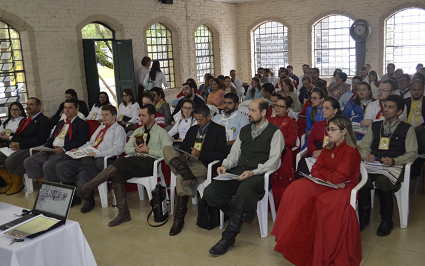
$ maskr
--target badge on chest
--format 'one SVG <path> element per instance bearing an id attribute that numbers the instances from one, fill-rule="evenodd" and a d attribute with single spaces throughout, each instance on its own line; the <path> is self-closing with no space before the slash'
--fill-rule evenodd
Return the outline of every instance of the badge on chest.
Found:
<path id="1" fill-rule="evenodd" d="M 379 142 L 379 146 L 378 149 L 381 150 L 389 150 L 390 141 L 390 137 L 381 137 Z"/>
<path id="2" fill-rule="evenodd" d="M 201 151 L 203 143 L 201 142 L 195 142 L 194 144 L 194 148 L 198 150 L 199 151 Z"/>
<path id="3" fill-rule="evenodd" d="M 10 136 L 12 132 L 10 131 L 12 130 L 8 129 L 5 131 L 5 135 Z"/>
<path id="4" fill-rule="evenodd" d="M 97 114 L 98 113 L 94 113 L 92 117 L 92 120 L 96 120 Z"/>
<path id="5" fill-rule="evenodd" d="M 323 140 L 323 144 L 322 147 L 325 147 L 328 143 L 329 145 L 329 140 L 330 142 L 329 137 L 330 136 L 324 136 Z"/>
<path id="6" fill-rule="evenodd" d="M 412 110 L 413 114 L 415 117 L 420 116 L 422 116 L 422 113 L 420 109 L 418 108 L 413 108 Z"/>
<path id="7" fill-rule="evenodd" d="M 58 136 L 59 139 L 64 139 L 67 133 L 67 131 L 63 130 L 62 130 Z"/>

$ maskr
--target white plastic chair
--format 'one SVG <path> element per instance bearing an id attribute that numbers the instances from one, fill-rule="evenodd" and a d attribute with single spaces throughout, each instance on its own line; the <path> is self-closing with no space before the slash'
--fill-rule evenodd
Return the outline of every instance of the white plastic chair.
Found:
<path id="1" fill-rule="evenodd" d="M 246 116 L 248 116 L 249 110 L 249 108 L 247 107 L 240 107 L 239 105 L 238 110 L 241 114 L 242 114 Z"/>
<path id="2" fill-rule="evenodd" d="M 257 204 L 257 214 L 259 223 L 260 231 L 261 238 L 266 238 L 268 235 L 268 204 L 270 201 L 270 205 L 272 216 L 273 223 L 276 218 L 276 212 L 273 195 L 272 189 L 269 189 L 270 174 L 271 175 L 280 168 L 281 162 L 279 157 L 278 167 L 265 173 L 264 178 L 264 188 L 266 192 L 264 196 Z M 224 214 L 220 209 L 220 229 L 223 229 L 224 225 Z"/>
<path id="3" fill-rule="evenodd" d="M 215 106 L 213 105 L 208 105 L 206 106 L 210 109 L 210 113 L 212 117 L 220 113 L 219 109 Z"/>
<path id="4" fill-rule="evenodd" d="M 368 179 L 368 175 L 366 169 L 362 163 L 360 167 L 361 179 L 361 180 L 351 191 L 350 201 L 350 205 L 353 207 L 356 212 L 358 220 L 359 220 L 358 208 L 357 201 L 357 192 L 366 184 Z"/>
<path id="5" fill-rule="evenodd" d="M 307 154 L 308 150 L 306 147 L 305 149 L 299 152 L 296 156 L 296 171 L 298 171 L 298 166 L 299 162 L 304 155 Z"/>
<path id="6" fill-rule="evenodd" d="M 207 179 L 202 183 L 198 185 L 197 189 L 199 193 L 201 198 L 203 197 L 203 193 L 205 189 L 205 187 L 209 185 L 212 181 L 212 166 L 220 162 L 219 160 L 216 160 L 208 164 L 207 175 Z M 171 209 L 170 211 L 170 215 L 173 215 L 174 209 L 175 190 L 176 184 L 176 175 L 172 172 L 171 171 L 170 186 L 170 205 Z M 192 200 L 192 204 L 197 204 L 197 196 L 195 196 Z"/>
<path id="7" fill-rule="evenodd" d="M 410 162 L 405 165 L 404 180 L 401 184 L 401 185 L 400 189 L 396 192 L 393 194 L 395 195 L 399 211 L 400 222 L 400 226 L 402 229 L 406 228 L 408 224 L 409 206 L 409 198 L 410 178 L 411 168 L 412 162 Z M 374 202 L 375 188 L 371 190 L 371 206 L 373 209 L 374 205 Z"/>
<path id="8" fill-rule="evenodd" d="M 248 108 L 249 108 L 249 105 L 252 100 L 247 100 L 245 101 L 244 101 L 239 104 L 239 108 L 243 107 Z"/>
<path id="9" fill-rule="evenodd" d="M 303 147 L 306 142 L 306 134 L 303 134 L 301 137 L 301 146 L 299 147 Z"/>
<path id="10" fill-rule="evenodd" d="M 292 151 L 296 151 L 298 148 L 301 148 L 300 143 L 300 139 L 301 138 L 297 137 L 295 146 L 292 148 Z"/>
<path id="11" fill-rule="evenodd" d="M 108 207 L 108 200 L 107 191 L 108 193 L 107 186 L 107 181 L 104 182 L 98 186 L 98 189 L 101 202 L 101 205 L 103 208 Z M 108 167 L 108 166 L 107 162 L 109 158 L 112 158 L 116 156 L 107 156 L 105 157 L 104 158 L 104 169 Z"/>
<path id="12" fill-rule="evenodd" d="M 23 176 L 25 187 L 26 194 L 27 193 L 33 193 L 33 182 L 36 180 L 34 179 L 30 179 L 28 176 L 26 172 Z M 31 157 L 33 155 L 33 151 L 37 148 L 39 147 L 43 147 L 45 145 L 40 145 L 42 146 L 33 147 L 35 148 L 30 148 L 29 152 Z"/>
<path id="13" fill-rule="evenodd" d="M 137 184 L 138 188 L 139 197 L 140 201 L 145 199 L 144 191 L 144 187 L 146 188 L 149 200 L 153 199 L 152 198 L 152 191 L 155 187 L 157 183 L 157 178 L 160 177 L 162 185 L 166 187 L 165 179 L 164 178 L 160 165 L 161 161 L 163 161 L 163 157 L 156 160 L 154 162 L 153 176 L 141 177 L 134 177 L 126 181 L 129 183 L 132 183 Z M 168 193 L 166 193 L 166 197 L 168 200 Z M 132 157 L 127 155 L 126 157 Z"/>

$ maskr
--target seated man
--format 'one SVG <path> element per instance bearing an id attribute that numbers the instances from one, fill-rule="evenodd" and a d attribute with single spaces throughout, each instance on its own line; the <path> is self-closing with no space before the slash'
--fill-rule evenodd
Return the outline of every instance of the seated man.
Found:
<path id="1" fill-rule="evenodd" d="M 184 97 L 183 99 L 179 100 L 179 101 L 171 117 L 172 125 L 174 125 L 174 120 L 173 116 L 178 113 L 181 109 L 183 101 L 184 98 L 187 98 L 192 99 L 192 100 L 195 104 L 195 106 L 204 105 L 205 105 L 205 102 L 203 98 L 195 93 L 196 88 L 195 87 L 192 83 L 188 82 L 187 82 L 183 84 L 182 92 L 183 90 Z"/>
<path id="2" fill-rule="evenodd" d="M 60 120 L 56 126 L 54 131 L 44 146 L 45 147 L 55 149 L 51 152 L 47 152 L 43 151 L 35 154 L 25 159 L 24 164 L 26 172 L 29 178 L 33 179 L 37 179 L 40 183 L 43 178 L 48 181 L 58 182 L 55 172 L 55 166 L 60 162 L 61 162 L 66 152 L 79 147 L 87 141 L 89 133 L 89 128 L 88 123 L 77 116 L 78 109 L 78 101 L 75 99 L 67 99 L 64 104 L 64 113 L 66 116 L 66 120 Z M 74 184 L 73 180 L 71 180 L 70 184 Z"/>
<path id="3" fill-rule="evenodd" d="M 215 160 L 222 160 L 227 156 L 226 139 L 226 134 L 224 129 L 219 125 L 211 121 L 210 109 L 205 105 L 200 105 L 195 108 L 194 115 L 198 125 L 190 127 L 180 148 L 181 149 L 191 154 L 193 158 L 190 160 L 183 154 L 180 159 L 180 153 L 173 149 L 172 146 L 166 146 L 163 151 L 166 164 L 170 166 L 171 170 L 177 175 L 176 184 L 177 193 L 178 197 L 175 216 L 173 224 L 168 235 L 174 236 L 181 232 L 184 224 L 184 218 L 187 211 L 187 204 L 189 197 L 193 197 L 197 195 L 197 186 L 206 180 L 208 164 Z"/>
<path id="4" fill-rule="evenodd" d="M 264 173 L 277 168 L 284 146 L 284 139 L 282 134 L 278 127 L 267 121 L 268 103 L 263 99 L 254 99 L 249 106 L 249 124 L 242 128 L 238 137 L 232 147 L 230 154 L 223 162 L 222 166 L 217 169 L 218 174 L 225 174 L 226 171 L 233 174 L 240 175 L 238 179 L 226 181 L 214 181 L 204 190 L 204 197 L 209 206 L 214 207 L 218 207 L 226 214 L 230 217 L 229 224 L 223 233 L 220 241 L 209 250 L 210 255 L 215 256 L 219 256 L 224 254 L 234 245 L 236 236 L 240 232 L 243 221 L 250 222 L 254 219 L 256 212 L 257 202 L 262 199 L 266 192 L 264 189 Z"/>
<path id="5" fill-rule="evenodd" d="M 79 108 L 79 112 L 80 112 L 78 116 L 83 119 L 89 114 L 89 111 L 85 102 L 86 101 L 79 100 L 78 99 L 77 95 L 76 91 L 72 89 L 69 89 L 65 91 L 65 100 L 72 99 L 77 99 L 78 101 Z M 50 118 L 52 127 L 56 125 L 61 118 L 62 115 L 64 111 L 64 103 L 66 102 L 62 102 L 59 107 L 56 113 L 51 117 Z"/>
<path id="6" fill-rule="evenodd" d="M 58 181 L 62 183 L 75 185 L 75 177 L 78 173 L 78 178 L 77 185 L 82 186 L 94 178 L 97 174 L 103 170 L 104 166 L 104 157 L 113 156 L 118 156 L 123 152 L 126 141 L 125 129 L 116 122 L 117 110 L 114 106 L 110 105 L 102 106 L 102 120 L 103 124 L 98 127 L 91 137 L 89 141 L 85 142 L 70 151 L 76 152 L 79 149 L 92 146 L 98 150 L 98 152 L 88 154 L 88 156 L 80 159 L 74 159 L 66 155 L 64 159 L 56 165 L 55 171 Z M 85 203 L 81 209 L 81 213 L 85 213 L 90 211 L 95 207 L 94 190 L 86 199 Z M 74 205 L 81 203 L 81 198 L 74 196 Z"/>
<path id="7" fill-rule="evenodd" d="M 400 95 L 390 95 L 386 100 L 384 107 L 384 120 L 373 122 L 360 144 L 360 152 L 362 159 L 368 162 L 374 162 L 378 160 L 385 166 L 389 167 L 394 166 L 402 166 L 409 162 L 413 162 L 418 157 L 417 150 L 417 141 L 415 131 L 412 126 L 404 122 L 400 121 L 399 117 L 402 113 L 404 108 L 404 102 Z M 393 227 L 392 214 L 393 216 L 393 194 L 400 189 L 404 171 L 398 172 L 395 171 L 387 172 L 386 171 L 381 174 L 369 174 L 368 182 L 359 192 L 359 216 L 360 228 L 362 231 L 369 222 L 371 207 L 371 195 L 370 190 L 374 187 L 373 182 L 375 182 L 375 187 L 379 189 L 380 205 L 381 223 L 377 231 L 377 236 L 384 236 L 389 235 Z"/>
<path id="8" fill-rule="evenodd" d="M 25 169 L 23 165 L 24 160 L 30 156 L 29 149 L 44 144 L 49 136 L 51 127 L 49 119 L 45 115 L 41 113 L 41 101 L 34 97 L 29 97 L 27 103 L 26 110 L 28 115 L 28 119 L 22 119 L 18 128 L 10 141 L 10 148 L 14 151 L 10 156 L 0 152 L 0 176 L 6 181 L 7 185 L 6 187 L 0 190 L 0 194 L 12 195 L 19 192 L 24 186 L 21 176 L 25 173 Z"/>
<path id="9" fill-rule="evenodd" d="M 95 189 L 102 183 L 111 177 L 119 211 L 118 215 L 113 221 L 109 222 L 108 226 L 112 227 L 120 225 L 121 223 L 130 221 L 131 217 L 127 203 L 125 185 L 127 180 L 136 177 L 152 176 L 153 172 L 155 158 L 163 157 L 163 147 L 172 145 L 171 139 L 168 135 L 167 131 L 157 125 L 154 121 L 156 111 L 154 105 L 142 105 L 139 111 L 143 127 L 136 129 L 125 146 L 125 153 L 128 155 L 137 155 L 130 157 L 123 157 L 119 158 L 111 165 L 98 174 L 95 178 L 83 186 L 79 186 L 74 194 L 78 197 L 87 198 L 91 193 Z M 135 136 L 141 139 L 141 144 L 137 144 Z"/>
<path id="10" fill-rule="evenodd" d="M 212 121 L 225 127 L 226 131 L 226 137 L 227 141 L 226 143 L 227 147 L 227 151 L 226 155 L 228 154 L 240 131 L 240 129 L 249 123 L 248 117 L 241 113 L 237 110 L 238 108 L 239 98 L 236 94 L 232 93 L 227 93 L 224 97 L 224 112 L 213 117 Z"/>

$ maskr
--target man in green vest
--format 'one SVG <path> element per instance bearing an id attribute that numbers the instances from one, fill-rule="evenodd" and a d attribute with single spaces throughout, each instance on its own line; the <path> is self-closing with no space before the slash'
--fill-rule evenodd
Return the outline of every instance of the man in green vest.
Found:
<path id="1" fill-rule="evenodd" d="M 222 235 L 222 239 L 209 250 L 210 256 L 219 256 L 224 254 L 234 245 L 236 236 L 240 232 L 243 221 L 250 222 L 254 219 L 256 212 L 257 202 L 262 199 L 265 194 L 264 187 L 264 173 L 277 168 L 284 145 L 284 138 L 279 128 L 267 121 L 268 103 L 263 99 L 254 99 L 249 106 L 249 124 L 243 127 L 233 145 L 229 155 L 223 162 L 222 166 L 217 169 L 218 175 L 225 175 L 225 172 L 240 176 L 232 180 L 224 181 L 216 180 L 206 187 L 204 194 L 204 198 L 210 207 L 219 207 L 226 215 L 230 216 L 229 223 Z"/>

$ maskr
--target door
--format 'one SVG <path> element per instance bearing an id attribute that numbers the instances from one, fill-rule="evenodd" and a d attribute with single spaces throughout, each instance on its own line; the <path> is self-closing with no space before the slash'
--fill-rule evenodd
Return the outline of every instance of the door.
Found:
<path id="1" fill-rule="evenodd" d="M 88 95 L 89 109 L 95 103 L 97 102 L 97 98 L 99 93 L 100 93 L 99 78 L 97 63 L 95 40 L 83 39 L 83 48 L 84 58 L 85 72 Z"/>
<path id="2" fill-rule="evenodd" d="M 133 55 L 132 40 L 117 40 L 112 42 L 113 52 L 113 56 L 115 79 L 116 88 L 117 102 L 118 107 L 122 100 L 121 93 L 124 89 L 128 88 L 132 89 L 135 96 L 137 99 L 137 94 L 136 85 Z"/>

